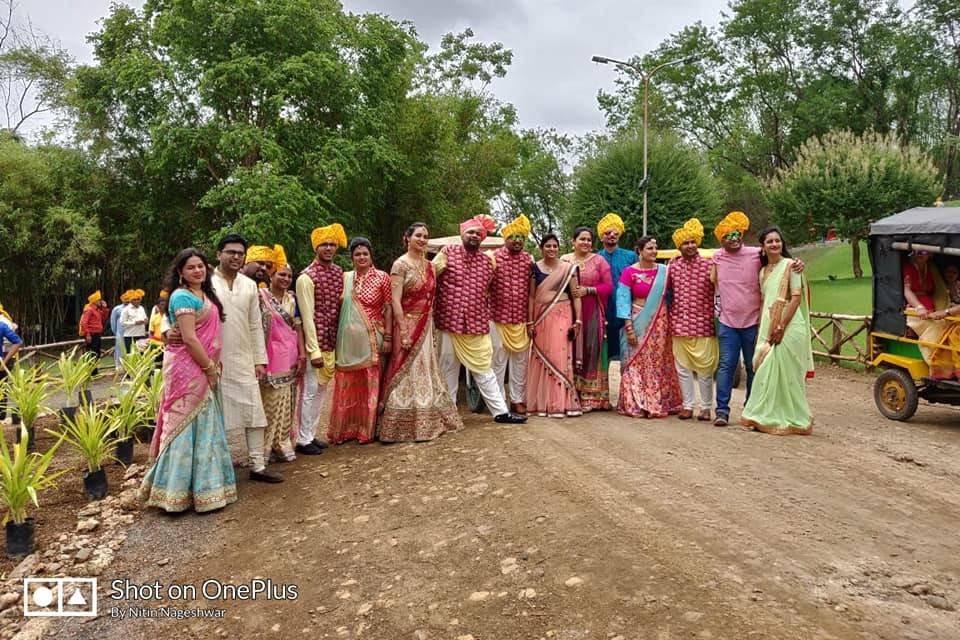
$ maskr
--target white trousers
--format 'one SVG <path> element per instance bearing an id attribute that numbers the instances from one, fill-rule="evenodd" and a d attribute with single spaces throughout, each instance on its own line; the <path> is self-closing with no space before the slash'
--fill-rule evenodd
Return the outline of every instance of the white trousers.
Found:
<path id="1" fill-rule="evenodd" d="M 458 396 L 460 363 L 456 355 L 452 341 L 448 332 L 440 332 L 440 342 L 439 363 L 441 372 L 450 394 L 455 403 Z M 492 369 L 482 372 L 470 371 L 471 377 L 475 382 L 488 409 L 494 417 L 509 412 L 497 382 L 497 378 Z"/>
<path id="2" fill-rule="evenodd" d="M 258 427 L 256 428 L 247 428 L 244 430 L 249 462 L 252 470 L 258 472 L 264 470 L 266 461 L 264 449 L 265 447 L 265 427 Z"/>
<path id="3" fill-rule="evenodd" d="M 300 416 L 300 421 L 297 440 L 295 444 L 306 445 L 313 441 L 316 437 L 322 408 L 330 382 L 322 385 L 319 382 L 316 369 L 308 357 L 303 379 L 304 383 Z M 325 432 L 317 439 L 325 442 Z"/>
<path id="4" fill-rule="evenodd" d="M 493 346 L 493 354 L 492 367 L 497 379 L 501 395 L 505 399 L 509 398 L 511 403 L 525 403 L 526 374 L 529 354 L 529 349 L 518 353 L 512 352 L 504 347 L 500 334 L 493 322 L 490 323 L 490 333 Z M 509 366 L 509 389 L 505 388 L 505 376 Z"/>
<path id="5" fill-rule="evenodd" d="M 712 376 L 702 376 L 691 370 L 684 368 L 678 362 L 676 366 L 681 390 L 684 409 L 693 410 L 696 404 L 696 387 L 699 387 L 700 398 L 699 411 L 712 409 L 714 394 L 714 380 Z"/>

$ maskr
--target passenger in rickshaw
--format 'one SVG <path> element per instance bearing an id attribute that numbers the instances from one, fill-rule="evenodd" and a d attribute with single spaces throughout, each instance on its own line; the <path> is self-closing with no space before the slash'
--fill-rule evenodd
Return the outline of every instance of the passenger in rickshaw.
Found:
<path id="1" fill-rule="evenodd" d="M 907 303 L 907 310 L 915 312 L 906 316 L 906 324 L 918 337 L 921 343 L 939 344 L 946 328 L 946 324 L 942 317 L 936 318 L 930 315 L 946 308 L 949 304 L 947 288 L 935 265 L 930 262 L 930 252 L 922 250 L 915 250 L 909 254 L 909 261 L 903 267 L 904 296 Z M 946 364 L 942 353 L 935 360 L 934 353 L 938 348 L 925 344 L 918 345 L 924 360 L 931 367 L 930 376 L 935 379 L 948 379 L 954 377 L 954 368 L 952 362 Z"/>
<path id="2" fill-rule="evenodd" d="M 960 322 L 944 320 L 948 317 L 960 317 L 960 267 L 956 264 L 950 264 L 943 268 L 943 276 L 949 299 L 949 304 L 943 309 L 929 313 L 927 318 L 931 321 L 941 324 L 941 332 L 937 341 L 942 347 L 933 350 L 930 361 L 932 373 L 935 368 L 938 378 L 957 378 L 960 374 Z"/>

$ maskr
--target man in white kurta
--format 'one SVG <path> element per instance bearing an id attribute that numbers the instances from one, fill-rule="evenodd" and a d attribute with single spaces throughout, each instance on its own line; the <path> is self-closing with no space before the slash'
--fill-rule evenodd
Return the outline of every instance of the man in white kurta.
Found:
<path id="1" fill-rule="evenodd" d="M 247 244 L 240 235 L 231 234 L 224 237 L 219 244 L 218 255 L 219 265 L 213 272 L 212 285 L 223 307 L 225 318 L 222 331 L 221 374 L 220 386 L 223 400 L 224 421 L 228 433 L 243 430 L 251 467 L 250 479 L 267 482 L 283 482 L 281 474 L 266 469 L 265 450 L 265 431 L 267 423 L 260 395 L 259 378 L 265 376 L 267 359 L 259 305 L 258 289 L 256 282 L 239 272 L 243 265 Z"/>

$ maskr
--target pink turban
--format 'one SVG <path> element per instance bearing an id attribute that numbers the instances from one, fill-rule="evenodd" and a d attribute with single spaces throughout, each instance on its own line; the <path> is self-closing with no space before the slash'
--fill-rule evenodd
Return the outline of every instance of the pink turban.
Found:
<path id="1" fill-rule="evenodd" d="M 481 235 L 481 240 L 485 240 L 488 234 L 494 231 L 496 227 L 496 223 L 489 215 L 481 214 L 461 223 L 459 227 L 461 236 L 467 230 L 475 228 L 479 230 Z"/>

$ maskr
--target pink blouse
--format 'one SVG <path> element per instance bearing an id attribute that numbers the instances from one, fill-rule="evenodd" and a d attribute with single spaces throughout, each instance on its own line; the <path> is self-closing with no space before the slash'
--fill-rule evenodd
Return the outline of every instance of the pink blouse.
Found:
<path id="1" fill-rule="evenodd" d="M 640 269 L 632 265 L 624 270 L 620 277 L 619 282 L 630 288 L 632 295 L 634 299 L 646 299 L 651 289 L 657 274 L 657 268 L 647 269 Z"/>

